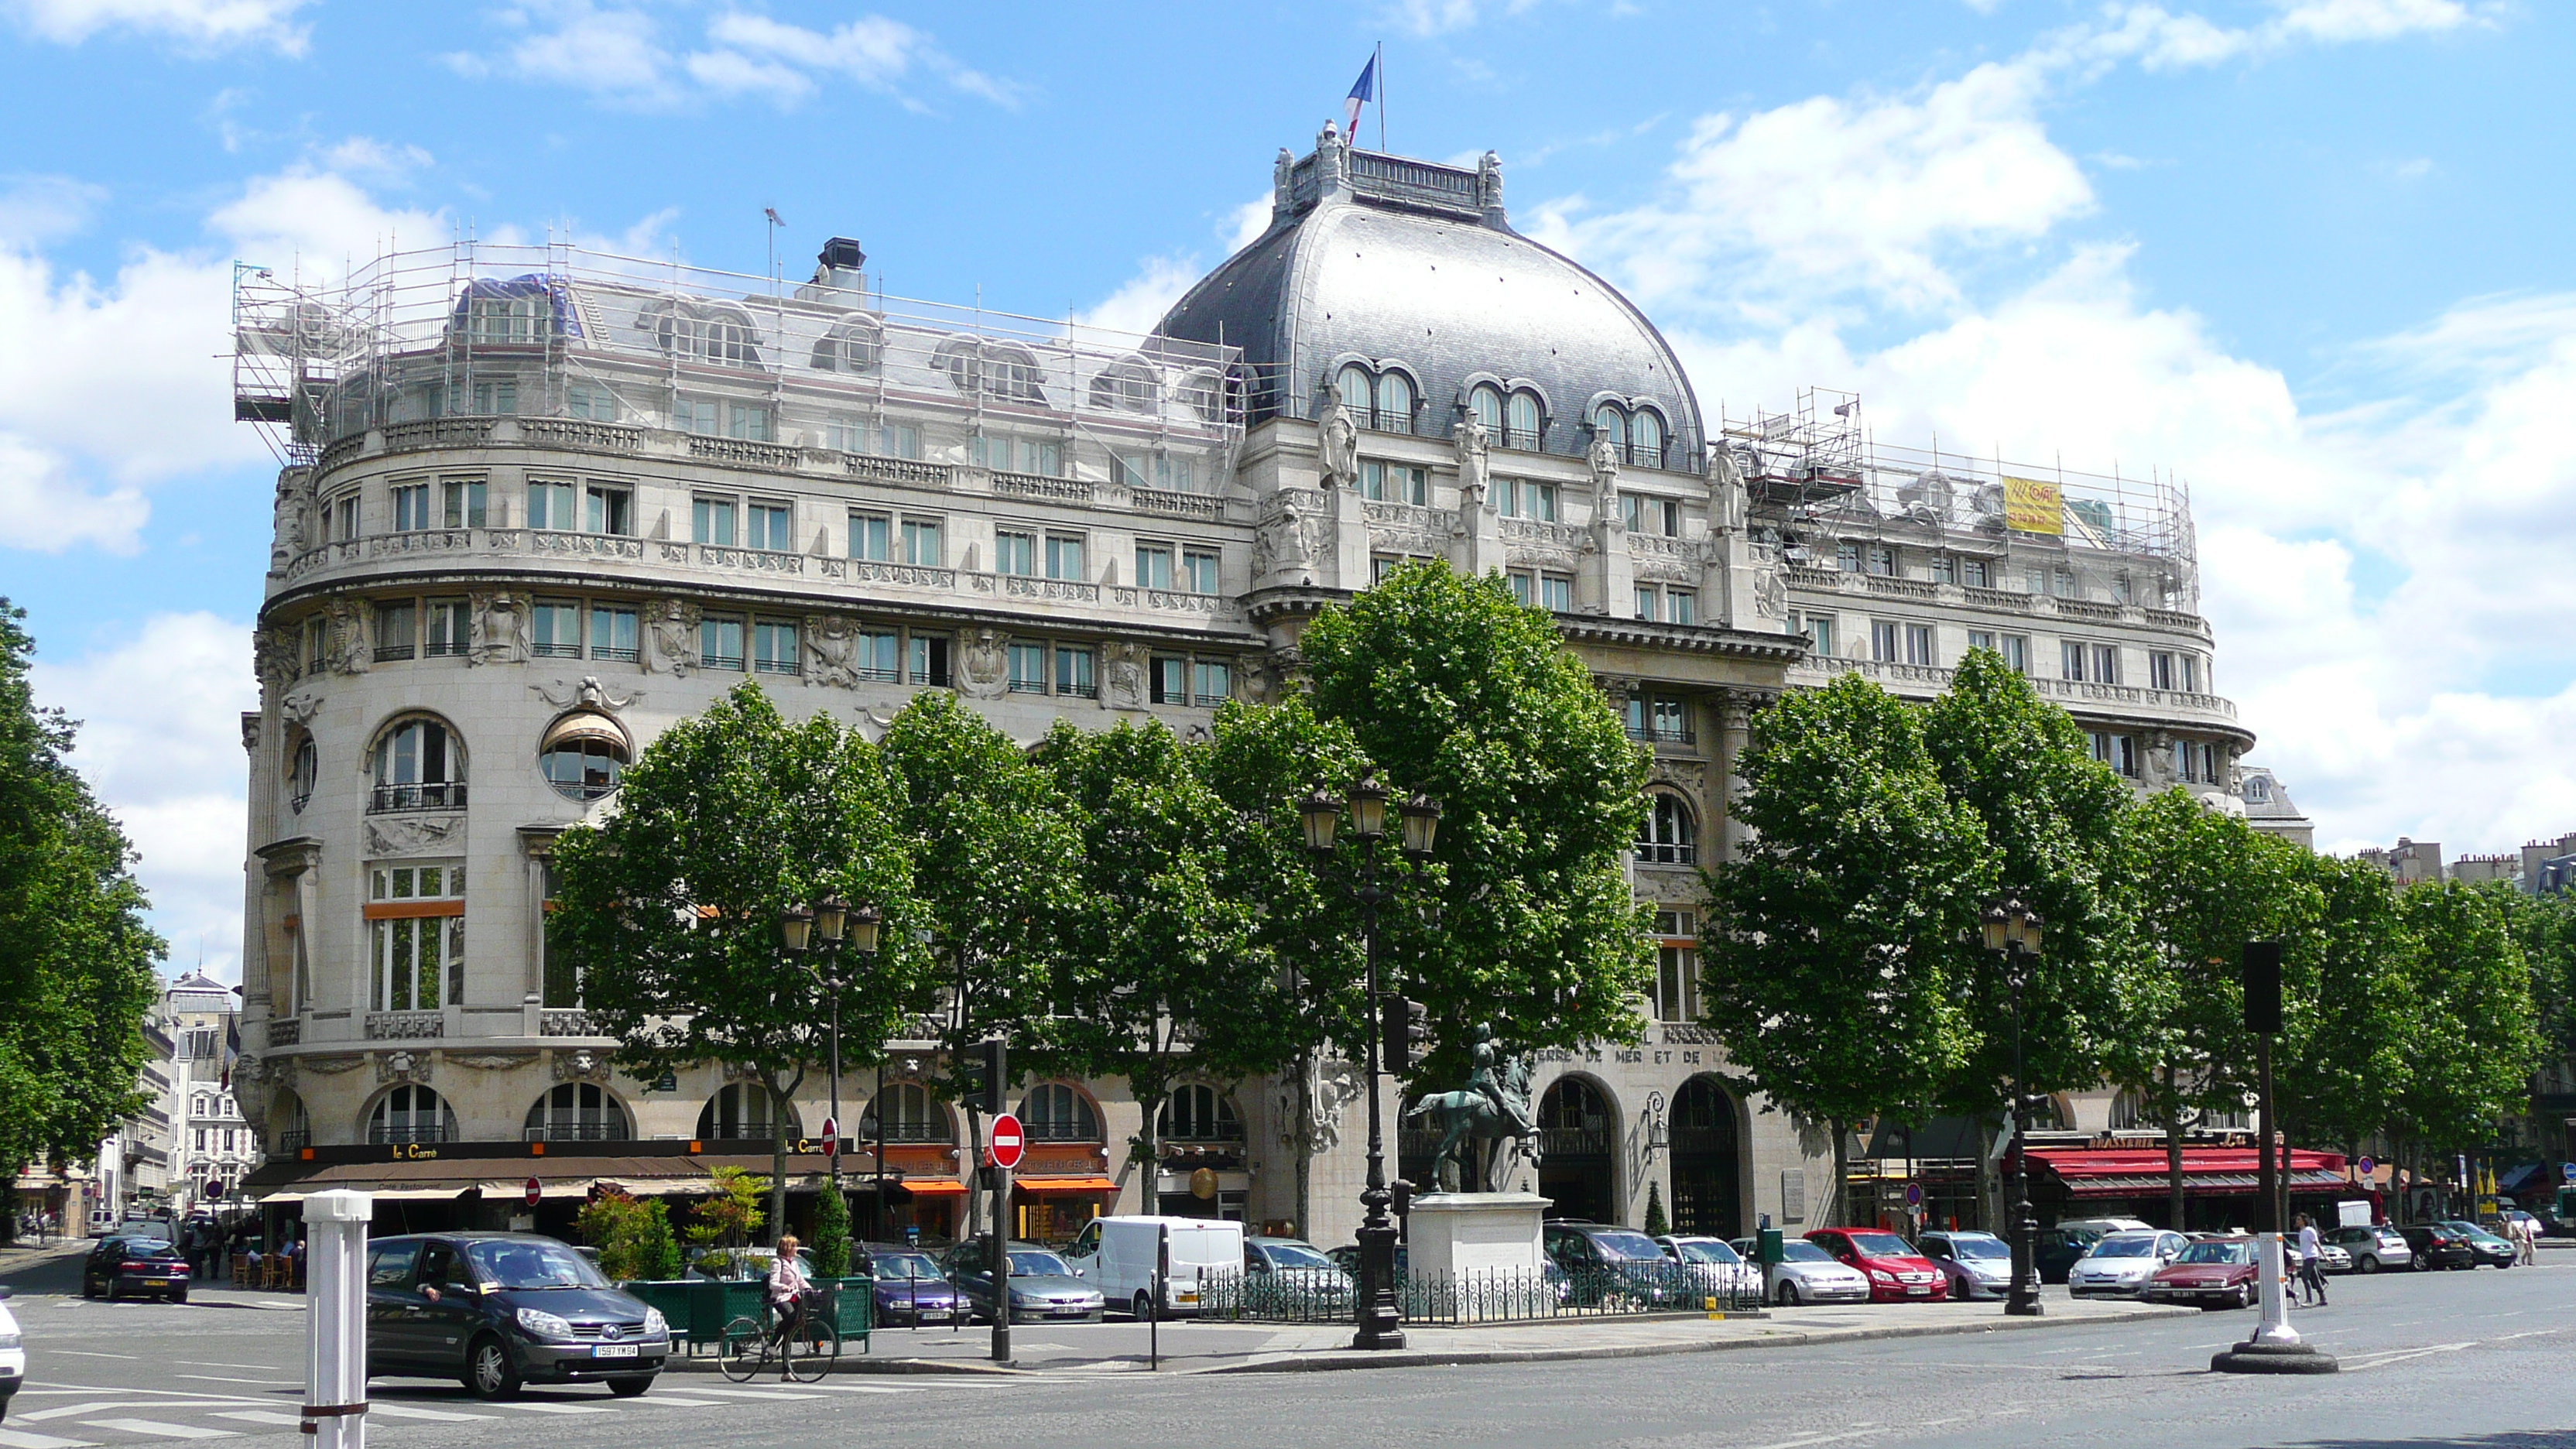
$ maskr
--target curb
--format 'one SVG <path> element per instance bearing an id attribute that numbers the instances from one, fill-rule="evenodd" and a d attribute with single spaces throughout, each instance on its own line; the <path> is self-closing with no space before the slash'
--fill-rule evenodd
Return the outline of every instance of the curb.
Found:
<path id="1" fill-rule="evenodd" d="M 991 1362 L 844 1355 L 832 1363 L 827 1372 L 840 1374 L 980 1376 L 1021 1378 L 1037 1376 L 1035 1371 Z M 675 1356 L 665 1360 L 663 1373 L 718 1374 L 721 1368 L 713 1356 Z"/>
<path id="2" fill-rule="evenodd" d="M 1187 1371 L 1196 1374 L 1281 1373 L 1655 1357 L 1698 1353 L 2071 1327 L 2145 1321 L 2197 1314 L 2200 1310 L 2146 1307 L 2076 1319 L 2000 1318 L 1969 1323 L 1767 1333 L 1762 1336 L 1665 1343 L 1522 1349 L 1409 1349 L 1387 1352 L 1336 1351 Z"/>

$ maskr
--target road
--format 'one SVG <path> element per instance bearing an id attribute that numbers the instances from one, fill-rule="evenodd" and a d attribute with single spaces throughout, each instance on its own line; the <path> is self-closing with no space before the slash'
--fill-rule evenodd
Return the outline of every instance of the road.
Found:
<path id="1" fill-rule="evenodd" d="M 1740 1446 L 1745 1449 L 2059 1445 L 2324 1446 L 2470 1445 L 2488 1449 L 2575 1448 L 2576 1263 L 2535 1269 L 2336 1279 L 2332 1307 L 2298 1316 L 2299 1326 L 2345 1362 L 2337 1377 L 2264 1379 L 2209 1375 L 2208 1355 L 2251 1328 L 2246 1312 L 2092 1327 L 1586 1362 L 1300 1374 L 1159 1376 L 1112 1366 L 1009 1379 L 837 1377 L 826 1385 L 737 1387 L 711 1375 L 669 1373 L 641 1400 L 612 1400 L 603 1389 L 532 1389 L 517 1403 L 478 1404 L 452 1384 L 380 1380 L 369 1437 L 394 1449 L 461 1449 L 525 1443 L 552 1449 L 618 1449 L 680 1441 L 717 1448 L 871 1441 L 917 1446 L 1184 1445 L 1246 1433 L 1280 1445 Z M 0 1429 L 0 1449 L 77 1449 L 227 1438 L 295 1443 L 303 1345 L 301 1312 L 204 1305 L 104 1304 L 32 1289 L 22 1276 L 17 1308 L 32 1355 L 31 1380 Z M 1052 1326 L 1049 1340 L 1077 1339 L 1087 1330 Z M 1194 1327 L 1165 1329 L 1184 1348 Z"/>

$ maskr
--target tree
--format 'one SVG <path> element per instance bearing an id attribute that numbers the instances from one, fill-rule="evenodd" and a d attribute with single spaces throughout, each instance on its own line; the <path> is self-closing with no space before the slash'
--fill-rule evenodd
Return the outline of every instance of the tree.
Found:
<path id="1" fill-rule="evenodd" d="M 1643 1219 L 1643 1232 L 1646 1236 L 1660 1238 L 1670 1231 L 1660 1192 L 1660 1179 L 1649 1179 L 1649 1193 Z"/>
<path id="2" fill-rule="evenodd" d="M 815 1276 L 824 1279 L 847 1277 L 851 1254 L 850 1221 L 847 1203 L 841 1191 L 827 1183 L 819 1195 L 811 1250 Z"/>
<path id="3" fill-rule="evenodd" d="M 2106 1061 L 2113 1079 L 2128 1084 L 2166 1135 L 2170 1226 L 2184 1228 L 2183 1132 L 2215 1108 L 2233 1107 L 2252 1085 L 2256 1045 L 2242 1024 L 2241 953 L 2249 940 L 2282 940 L 2292 979 L 2304 985 L 2315 981 L 2324 901 L 2298 847 L 2254 831 L 2242 818 L 2217 813 L 2178 788 L 2159 793 L 2126 812 L 2119 876 L 2132 916 L 2138 953 L 2124 996 L 2128 1013 L 2107 1042 Z"/>
<path id="4" fill-rule="evenodd" d="M 2417 1147 L 2419 1169 L 2431 1153 L 2482 1149 L 2495 1140 L 2501 1121 L 2527 1100 L 2528 1079 L 2539 1063 L 2541 1050 L 2526 961 L 2507 928 L 2505 913 L 2486 890 L 2454 882 L 2416 884 L 2399 893 L 2398 909 L 2415 942 L 2400 979 L 2415 1016 L 2407 1042 L 2409 1072 L 2396 1100 L 2396 1125 Z"/>
<path id="5" fill-rule="evenodd" d="M 2285 983 L 2285 1035 L 2275 1068 L 2275 1102 L 2286 1124 L 2299 1135 L 2340 1144 L 2348 1154 L 2358 1154 L 2365 1141 L 2393 1127 L 2409 1079 L 2412 1002 L 2405 974 L 2416 948 L 2386 871 L 2368 862 L 2302 855 L 2302 866 L 2319 903 L 2315 967 L 2293 990 Z"/>
<path id="6" fill-rule="evenodd" d="M 1253 903 L 1224 891 L 1237 823 L 1206 777 L 1208 748 L 1186 746 L 1157 720 L 1140 728 L 1124 722 L 1105 732 L 1086 732 L 1060 721 L 1032 754 L 1052 776 L 1081 835 L 1078 875 L 1081 898 L 1068 923 L 1053 993 L 1058 1013 L 1053 1039 L 1041 1055 L 1066 1070 L 1125 1078 L 1144 1118 L 1138 1153 L 1145 1213 L 1155 1212 L 1158 1116 L 1173 1083 L 1185 1069 L 1227 1079 L 1276 1066 L 1275 1041 L 1264 1032 L 1237 1030 L 1238 1013 L 1271 985 L 1270 959 L 1255 948 Z"/>
<path id="7" fill-rule="evenodd" d="M 669 1221 L 667 1205 L 659 1199 L 640 1199 L 611 1188 L 586 1205 L 577 1217 L 577 1231 L 585 1242 L 598 1248 L 602 1272 L 613 1281 L 668 1280 L 678 1276 L 682 1268 Z"/>
<path id="8" fill-rule="evenodd" d="M 1788 695 L 1754 718 L 1752 745 L 1738 760 L 1745 787 L 1735 812 L 1752 829 L 1741 858 L 1704 869 L 1709 909 L 1699 942 L 1704 1019 L 1748 1087 L 1799 1119 L 1831 1125 L 1839 1221 L 1850 1125 L 1936 1096 L 1957 1074 L 1975 1030 L 1964 1010 L 1967 941 L 1997 868 L 1974 813 L 1944 789 L 1923 734 L 1923 713 L 1855 674 L 1844 674 L 1821 690 Z"/>
<path id="9" fill-rule="evenodd" d="M 1649 913 L 1632 896 L 1626 868 L 1643 811 L 1648 762 L 1545 612 L 1519 606 L 1499 576 L 1466 580 L 1438 563 L 1404 566 L 1344 607 L 1325 607 L 1301 636 L 1318 716 L 1343 723 L 1390 787 L 1434 795 L 1443 807 L 1433 862 L 1418 868 L 1386 849 L 1380 869 L 1403 904 L 1381 912 L 1381 960 L 1395 969 L 1389 986 L 1426 1002 L 1438 1042 L 1424 1066 L 1428 1075 L 1464 1075 L 1470 1024 L 1489 1020 L 1504 1047 L 1517 1051 L 1635 1038 L 1640 1028 L 1631 1003 L 1650 974 Z"/>
<path id="10" fill-rule="evenodd" d="M 568 829 L 555 846 L 560 885 L 548 942 L 579 969 L 584 1002 L 602 1032 L 625 1041 L 619 1057 L 639 1076 L 713 1060 L 747 1068 L 768 1096 L 774 1122 L 771 1223 L 784 1224 L 791 1094 L 827 1059 L 831 1004 L 815 963 L 785 951 L 780 917 L 789 908 L 833 896 L 883 912 L 879 951 L 873 959 L 840 956 L 843 1068 L 873 1061 L 922 993 L 927 959 L 913 940 L 912 867 L 890 806 L 897 788 L 874 747 L 822 715 L 790 727 L 755 683 L 745 682 L 703 714 L 675 725 L 648 746 L 624 775 L 616 812 L 599 824 Z"/>
<path id="11" fill-rule="evenodd" d="M 732 1266 L 733 1252 L 747 1245 L 766 1222 L 772 1220 L 760 1204 L 773 1191 L 773 1181 L 732 1165 L 722 1165 L 711 1170 L 713 1195 L 694 1204 L 686 1236 L 693 1244 L 724 1251 L 712 1254 L 700 1266 L 720 1272 Z"/>
<path id="12" fill-rule="evenodd" d="M 141 1026 L 159 987 L 153 970 L 164 944 L 142 924 L 145 895 L 130 873 L 134 855 L 118 824 L 99 806 L 68 760 L 77 726 L 58 711 L 36 707 L 27 670 L 35 645 L 22 626 L 23 612 L 0 598 L 0 1182 L 37 1161 L 87 1161 L 120 1121 L 147 1105 L 136 1083 L 147 1056 Z"/>
<path id="13" fill-rule="evenodd" d="M 998 1033 L 1011 1039 L 1013 1053 L 1035 1059 L 1051 1048 L 1052 992 L 1066 924 L 1079 904 L 1080 838 L 1061 792 L 1016 744 L 947 691 L 924 692 L 894 718 L 880 745 L 900 784 L 894 812 L 913 859 L 920 920 L 947 996 L 947 1015 L 936 1026 L 949 1071 L 931 1089 L 953 1102 L 965 1098 L 963 1069 L 975 1059 L 977 1043 Z M 982 1125 L 976 1113 L 968 1111 L 970 1157 L 981 1160 Z M 973 1218 L 980 1191 L 968 1203 Z"/>

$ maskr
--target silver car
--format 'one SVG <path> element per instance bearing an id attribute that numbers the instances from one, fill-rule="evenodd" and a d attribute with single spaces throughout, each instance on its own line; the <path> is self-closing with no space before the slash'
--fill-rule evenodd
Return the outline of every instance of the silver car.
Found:
<path id="1" fill-rule="evenodd" d="M 1724 1300 L 1758 1300 L 1763 1296 L 1760 1272 L 1723 1241 L 1710 1236 L 1668 1235 L 1655 1239 L 1667 1257 L 1680 1265 L 1704 1298 Z"/>
<path id="2" fill-rule="evenodd" d="M 1783 1241 L 1784 1261 L 1766 1271 L 1771 1301 L 1783 1306 L 1817 1303 L 1868 1302 L 1871 1296 L 1870 1282 L 1861 1271 L 1841 1263 L 1815 1243 L 1794 1236 Z M 1759 1260 L 1758 1242 L 1752 1238 L 1741 1238 L 1729 1244 L 1749 1262 Z"/>
<path id="3" fill-rule="evenodd" d="M 2068 1287 L 2074 1297 L 2135 1297 L 2158 1270 L 2175 1261 L 2189 1244 L 2183 1234 L 2167 1231 L 2126 1231 L 2110 1234 L 2096 1242 L 2084 1258 L 2078 1260 L 2070 1270 Z"/>
<path id="4" fill-rule="evenodd" d="M 2349 1255 L 2351 1271 L 2367 1274 L 2388 1270 L 2412 1269 L 2416 1257 L 2402 1233 L 2390 1226 L 2356 1226 L 2330 1228 L 2322 1235 L 2325 1243 L 2342 1250 Z"/>
<path id="5" fill-rule="evenodd" d="M 2009 1294 L 2011 1279 L 2010 1246 L 1994 1234 L 1976 1231 L 1936 1231 L 1923 1234 L 1917 1241 L 1917 1251 L 1938 1266 L 1950 1281 L 1950 1292 L 1953 1299 L 2002 1298 Z"/>

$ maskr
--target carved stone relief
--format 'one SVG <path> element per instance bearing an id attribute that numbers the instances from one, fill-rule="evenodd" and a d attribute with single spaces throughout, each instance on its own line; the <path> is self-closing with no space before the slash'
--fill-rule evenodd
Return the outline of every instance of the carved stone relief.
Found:
<path id="1" fill-rule="evenodd" d="M 258 632 L 255 641 L 255 669 L 264 692 L 273 696 L 295 680 L 300 673 L 299 630 L 290 626 L 280 626 Z"/>
<path id="2" fill-rule="evenodd" d="M 576 686 L 558 678 L 547 684 L 529 684 L 530 690 L 558 709 L 571 709 L 578 706 L 613 714 L 643 699 L 644 691 L 635 691 L 623 696 L 612 693 L 594 676 L 584 676 Z"/>
<path id="3" fill-rule="evenodd" d="M 1103 683 L 1102 700 L 1105 707 L 1119 709 L 1142 709 L 1148 704 L 1147 673 L 1150 666 L 1150 648 L 1140 643 L 1110 643 L 1103 647 L 1105 673 Z"/>
<path id="4" fill-rule="evenodd" d="M 323 702 L 321 692 L 314 687 L 308 686 L 287 694 L 280 702 L 281 713 L 291 722 L 307 726 L 318 713 Z"/>
<path id="5" fill-rule="evenodd" d="M 336 1075 L 356 1069 L 363 1064 L 365 1058 L 355 1055 L 337 1055 L 327 1056 L 315 1055 L 288 1059 L 295 1063 L 304 1071 L 328 1075 Z"/>
<path id="6" fill-rule="evenodd" d="M 611 1074 L 610 1060 L 606 1054 L 586 1049 L 555 1052 L 552 1065 L 554 1079 L 558 1081 L 583 1080 L 605 1083 Z"/>
<path id="7" fill-rule="evenodd" d="M 425 1083 L 432 1079 L 431 1060 L 423 1055 L 403 1050 L 396 1050 L 375 1058 L 377 1079 L 379 1083 L 402 1081 Z"/>
<path id="8" fill-rule="evenodd" d="M 958 691 L 966 697 L 984 699 L 997 698 L 1005 692 L 1007 664 L 1007 638 L 991 628 L 974 631 L 961 650 L 957 669 Z"/>
<path id="9" fill-rule="evenodd" d="M 445 1059 L 448 1063 L 483 1071 L 496 1071 L 516 1069 L 531 1064 L 534 1055 L 526 1053 L 484 1052 L 480 1053 L 448 1053 Z"/>
<path id="10" fill-rule="evenodd" d="M 845 615 L 805 615 L 802 639 L 806 656 L 804 676 L 808 686 L 852 688 L 859 682 L 857 656 L 859 629 L 855 620 Z"/>
<path id="11" fill-rule="evenodd" d="M 1358 486 L 1360 472 L 1355 424 L 1347 407 L 1337 400 L 1325 417 L 1320 430 L 1319 470 L 1321 483 L 1326 489 Z"/>
<path id="12" fill-rule="evenodd" d="M 368 635 L 366 607 L 361 601 L 335 598 L 329 605 L 329 655 L 333 671 L 352 675 L 366 672 L 372 664 L 372 647 Z"/>
<path id="13" fill-rule="evenodd" d="M 523 598 L 508 591 L 483 591 L 469 594 L 469 665 L 515 664 L 529 657 L 531 624 Z"/>
<path id="14" fill-rule="evenodd" d="M 368 819 L 365 823 L 370 854 L 378 856 L 402 856 L 451 853 L 464 834 L 464 816 L 456 815 Z"/>

